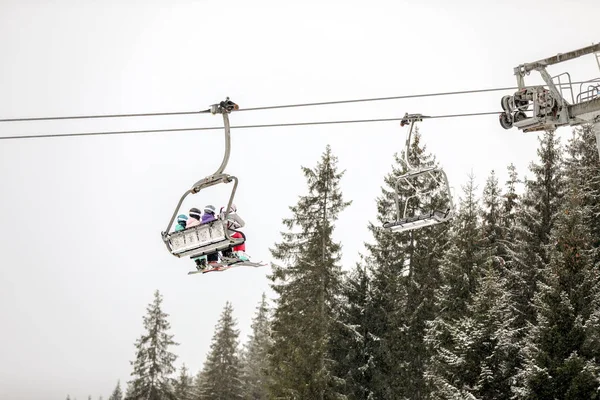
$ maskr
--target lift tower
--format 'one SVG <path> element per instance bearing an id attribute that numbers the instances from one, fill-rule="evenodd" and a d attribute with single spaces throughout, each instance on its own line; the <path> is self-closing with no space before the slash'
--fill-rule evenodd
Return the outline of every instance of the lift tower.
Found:
<path id="1" fill-rule="evenodd" d="M 545 130 L 553 130 L 562 126 L 575 126 L 592 122 L 598 148 L 600 155 L 600 77 L 580 83 L 575 87 L 568 72 L 551 77 L 545 67 L 574 59 L 584 55 L 594 54 L 600 70 L 600 44 L 595 44 L 590 46 L 530 63 L 522 64 L 513 69 L 517 80 L 518 88 L 514 95 L 507 95 L 502 98 L 501 104 L 504 111 L 499 116 L 501 126 L 506 129 L 516 127 L 524 132 L 531 132 Z M 539 71 L 546 86 L 525 86 L 524 77 L 534 70 Z"/>

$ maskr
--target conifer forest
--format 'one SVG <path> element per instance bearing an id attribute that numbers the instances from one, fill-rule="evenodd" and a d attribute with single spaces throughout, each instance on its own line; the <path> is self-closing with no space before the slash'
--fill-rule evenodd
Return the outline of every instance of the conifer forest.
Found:
<path id="1" fill-rule="evenodd" d="M 202 365 L 177 366 L 177 332 L 171 331 L 168 313 L 162 306 L 162 295 L 156 290 L 144 314 L 140 309 L 144 329 L 136 341 L 129 382 L 116 382 L 108 400 L 224 400 L 309 399 L 321 400 L 596 399 L 600 396 L 600 163 L 592 127 L 583 125 L 561 142 L 554 132 L 540 132 L 537 156 L 526 171 L 517 171 L 513 165 L 507 165 L 509 180 L 500 183 L 495 172 L 490 170 L 483 187 L 478 187 L 472 174 L 455 194 L 456 214 L 450 222 L 408 232 L 392 233 L 380 227 L 396 213 L 395 182 L 406 171 L 400 153 L 381 183 L 381 193 L 374 203 L 379 219 L 371 223 L 364 253 L 344 247 L 357 254 L 355 265 L 341 265 L 340 256 L 343 244 L 332 240 L 337 218 L 351 202 L 343 193 L 343 175 L 334 152 L 328 145 L 316 166 L 301 168 L 307 185 L 282 221 L 282 239 L 271 247 L 270 286 L 275 296 L 264 294 L 256 306 L 249 338 L 241 338 L 235 316 L 235 304 L 227 302 L 215 327 L 209 352 Z M 419 165 L 437 163 L 420 141 L 418 130 L 411 149 L 412 164 Z M 442 194 L 433 194 L 427 202 L 443 202 Z"/>

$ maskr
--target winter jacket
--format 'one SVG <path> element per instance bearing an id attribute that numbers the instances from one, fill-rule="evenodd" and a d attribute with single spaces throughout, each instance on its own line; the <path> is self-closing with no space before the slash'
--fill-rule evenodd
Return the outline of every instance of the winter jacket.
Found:
<path id="1" fill-rule="evenodd" d="M 186 228 L 189 228 L 195 226 L 200 225 L 201 222 L 198 220 L 194 218 L 190 217 L 187 221 Z"/>
<path id="2" fill-rule="evenodd" d="M 180 225 L 182 224 L 177 224 L 175 227 L 175 232 L 182 231 L 186 229 L 186 226 Z"/>
<path id="3" fill-rule="evenodd" d="M 206 213 L 206 212 L 202 215 L 201 224 L 211 223 L 209 222 L 216 220 L 214 214 Z"/>
<path id="4" fill-rule="evenodd" d="M 230 229 L 237 229 L 241 228 L 245 226 L 245 222 L 244 221 L 238 214 L 234 212 L 230 212 L 227 216 L 227 227 Z M 225 216 L 225 214 L 223 214 L 223 219 Z"/>

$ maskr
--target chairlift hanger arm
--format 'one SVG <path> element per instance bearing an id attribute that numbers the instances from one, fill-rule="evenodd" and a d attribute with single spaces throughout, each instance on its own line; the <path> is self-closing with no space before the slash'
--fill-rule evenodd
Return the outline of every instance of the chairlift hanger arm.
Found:
<path id="1" fill-rule="evenodd" d="M 211 106 L 210 111 L 213 114 L 221 113 L 223 117 L 224 124 L 225 142 L 225 152 L 223 160 L 220 166 L 215 173 L 211 174 L 214 175 L 212 176 L 222 174 L 227 164 L 229 159 L 231 146 L 230 135 L 230 124 L 228 116 L 229 113 L 234 110 L 239 110 L 239 106 L 233 102 L 227 97 L 225 101 L 220 102 L 219 104 L 215 104 Z"/>
<path id="2" fill-rule="evenodd" d="M 417 122 L 421 122 L 425 118 L 429 118 L 429 116 L 425 116 L 421 114 L 410 114 L 406 113 L 400 123 L 400 127 L 410 124 L 409 131 L 406 139 L 405 146 L 405 150 L 403 160 L 408 170 L 415 170 L 418 168 L 410 164 L 409 156 L 410 150 L 410 146 L 414 125 Z"/>

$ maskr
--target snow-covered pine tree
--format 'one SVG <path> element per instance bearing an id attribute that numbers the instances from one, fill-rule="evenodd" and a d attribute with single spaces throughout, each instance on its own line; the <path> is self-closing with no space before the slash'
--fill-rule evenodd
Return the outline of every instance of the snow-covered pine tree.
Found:
<path id="1" fill-rule="evenodd" d="M 333 373 L 345 381 L 345 388 L 343 392 L 349 400 L 372 400 L 374 395 L 371 389 L 372 385 L 371 376 L 373 366 L 373 359 L 371 355 L 374 339 L 369 331 L 371 325 L 368 318 L 372 315 L 369 288 L 369 279 L 368 272 L 364 263 L 356 266 L 345 278 L 342 285 L 339 320 L 332 333 L 332 337 L 336 344 L 332 352 L 332 357 L 336 362 Z"/>
<path id="2" fill-rule="evenodd" d="M 484 252 L 488 253 L 483 256 L 493 259 L 497 257 L 503 257 L 505 252 L 502 245 L 505 233 L 502 225 L 503 209 L 502 192 L 498 182 L 495 172 L 492 170 L 486 181 L 483 191 L 481 211 L 483 235 L 481 244 L 485 248 Z M 513 196 L 512 193 L 506 198 Z"/>
<path id="3" fill-rule="evenodd" d="M 285 265 L 273 265 L 272 282 L 271 286 L 278 296 L 275 301 L 272 329 L 273 345 L 270 352 L 270 392 L 272 397 L 311 399 L 319 400 L 336 398 L 338 394 L 339 379 L 332 375 L 330 331 L 338 316 L 338 305 L 336 297 L 340 291 L 341 269 L 339 263 L 341 246 L 332 239 L 334 224 L 342 210 L 351 203 L 343 201 L 339 185 L 343 172 L 338 171 L 336 158 L 328 145 L 315 169 L 302 167 L 308 186 L 308 194 L 300 197 L 297 204 L 291 207 L 292 216 L 282 221 L 289 231 L 282 233 L 283 242 L 277 243 L 271 251 L 274 258 Z"/>
<path id="4" fill-rule="evenodd" d="M 369 354 L 371 360 L 370 386 L 367 390 L 377 399 L 425 399 L 428 392 L 423 375 L 429 356 L 423 340 L 426 321 L 434 318 L 433 295 L 439 280 L 439 263 L 447 242 L 448 225 L 444 224 L 408 232 L 391 233 L 380 225 L 396 218 L 396 194 L 394 188 L 399 177 L 407 173 L 407 168 L 396 154 L 392 172 L 385 177 L 381 196 L 377 198 L 377 225 L 370 223 L 369 228 L 374 237 L 374 242 L 366 244 L 368 252 L 367 263 L 371 274 L 368 314 L 368 327 L 363 327 L 373 339 Z M 417 128 L 411 146 L 409 160 L 412 166 L 436 165 L 435 159 L 420 142 L 421 136 Z M 437 209 L 442 208 L 448 203 L 444 194 L 438 193 L 431 197 L 430 201 L 414 201 L 410 212 L 430 206 Z M 401 190 L 400 201 L 404 201 L 409 196 L 414 195 L 414 191 Z M 422 191 L 433 188 L 433 186 L 421 187 Z"/>
<path id="5" fill-rule="evenodd" d="M 598 289 L 598 267 L 593 264 L 593 240 L 587 224 L 591 207 L 585 205 L 584 191 L 575 177 L 578 171 L 567 168 L 569 186 L 560 211 L 555 217 L 555 223 L 549 239 L 549 261 L 540 277 L 539 289 L 534 298 L 534 305 L 537 312 L 537 323 L 527 335 L 524 348 L 525 362 L 514 390 L 519 398 L 536 399 L 592 399 L 598 397 L 599 367 L 597 361 L 600 357 L 600 349 L 592 344 L 597 338 L 598 321 L 595 321 L 593 305 L 598 305 L 599 294 Z"/>
<path id="6" fill-rule="evenodd" d="M 478 290 L 474 295 L 468 311 L 469 317 L 463 319 L 463 324 L 472 326 L 472 330 L 465 330 L 464 337 L 469 338 L 469 345 L 466 350 L 467 356 L 467 372 L 461 375 L 466 378 L 463 382 L 469 393 L 480 399 L 510 400 L 512 394 L 510 388 L 514 376 L 520 363 L 519 357 L 520 345 L 519 338 L 521 334 L 516 324 L 516 312 L 512 294 L 507 288 L 507 282 L 498 263 L 493 260 L 488 260 L 482 276 Z"/>
<path id="7" fill-rule="evenodd" d="M 195 396 L 192 376 L 189 375 L 187 367 L 183 364 L 180 369 L 180 373 L 174 384 L 174 392 L 176 400 L 195 400 Z"/>
<path id="8" fill-rule="evenodd" d="M 193 388 L 192 392 L 194 400 L 203 400 L 202 396 L 201 395 L 203 386 L 205 385 L 206 377 L 204 369 L 200 369 L 197 374 L 194 378 L 193 383 Z"/>
<path id="9" fill-rule="evenodd" d="M 272 343 L 271 336 L 269 312 L 266 296 L 264 292 L 252 323 L 252 332 L 245 347 L 243 359 L 243 376 L 242 380 L 244 389 L 244 400 L 268 400 L 268 352 Z"/>
<path id="10" fill-rule="evenodd" d="M 498 267 L 502 272 L 502 276 L 506 278 L 506 289 L 513 294 L 518 293 L 524 285 L 521 269 L 517 268 L 523 256 L 517 251 L 524 246 L 516 246 L 516 241 L 518 228 L 517 223 L 517 217 L 520 213 L 521 201 L 517 186 L 522 183 L 519 178 L 515 166 L 511 163 L 507 168 L 509 177 L 505 184 L 505 193 L 503 197 L 502 207 L 500 221 L 500 227 L 501 237 L 498 241 L 499 245 L 498 250 L 499 252 Z M 517 319 L 516 324 L 522 326 L 525 318 Z"/>
<path id="11" fill-rule="evenodd" d="M 243 391 L 241 377 L 242 376 L 238 345 L 239 331 L 236 327 L 236 322 L 233 316 L 233 308 L 230 302 L 227 302 L 216 326 L 207 358 L 203 369 L 199 396 L 201 400 L 234 400 L 243 398 Z"/>
<path id="12" fill-rule="evenodd" d="M 425 340 L 431 352 L 431 358 L 425 375 L 430 385 L 433 399 L 452 399 L 456 390 L 462 390 L 462 382 L 467 380 L 474 373 L 463 368 L 460 362 L 460 343 L 456 343 L 456 333 L 462 331 L 461 318 L 470 316 L 468 306 L 478 288 L 481 272 L 486 260 L 486 251 L 482 251 L 483 234 L 480 219 L 481 212 L 475 192 L 476 188 L 473 175 L 470 175 L 467 183 L 463 188 L 463 197 L 461 198 L 459 211 L 453 223 L 453 229 L 450 234 L 450 243 L 444 255 L 440 268 L 440 287 L 435 292 L 436 317 L 427 323 L 428 327 Z"/>
<path id="13" fill-rule="evenodd" d="M 467 308 L 467 315 L 451 322 L 446 328 L 447 347 L 441 348 L 436 357 L 436 363 L 443 359 L 446 375 L 437 374 L 430 377 L 434 379 L 435 387 L 432 399 L 489 399 L 506 400 L 511 399 L 511 380 L 515 372 L 519 350 L 519 333 L 515 326 L 514 310 L 510 293 L 506 289 L 505 280 L 494 261 L 490 258 L 483 270 L 478 288 Z"/>
<path id="14" fill-rule="evenodd" d="M 592 247 L 596 248 L 600 248 L 600 211 L 600 161 L 594 133 L 592 129 L 592 125 L 584 125 L 573 130 L 573 137 L 568 147 L 569 156 L 565 163 L 567 167 L 569 175 L 569 179 L 577 181 L 582 190 L 582 200 L 585 207 L 589 207 L 590 211 L 585 217 L 586 219 L 585 223 L 589 228 L 591 236 L 593 239 Z M 594 258 L 594 262 L 600 262 L 600 252 L 598 252 Z"/>
<path id="15" fill-rule="evenodd" d="M 520 200 L 519 196 L 517 192 L 517 187 L 521 182 L 518 177 L 515 165 L 511 163 L 507 168 L 509 177 L 505 184 L 506 186 L 506 194 L 502 197 L 504 197 L 502 204 L 502 213 L 500 223 L 504 231 L 503 236 L 507 243 L 511 242 L 514 236 L 512 229 L 516 222 L 516 213 L 519 206 Z M 506 253 L 506 250 L 502 251 Z"/>
<path id="16" fill-rule="evenodd" d="M 109 400 L 123 400 L 123 394 L 120 385 L 120 379 L 112 393 L 108 399 Z"/>
<path id="17" fill-rule="evenodd" d="M 161 306 L 163 299 L 157 289 L 154 294 L 154 301 L 147 308 L 147 314 L 143 319 L 145 331 L 135 343 L 137 351 L 136 360 L 130 363 L 133 365 L 132 380 L 128 389 L 127 400 L 159 400 L 174 399 L 171 374 L 175 372 L 174 363 L 177 357 L 168 348 L 178 344 L 173 341 L 173 335 L 169 334 L 170 324 L 167 319 L 168 315 L 162 311 Z"/>
<path id="18" fill-rule="evenodd" d="M 515 325 L 512 298 L 506 284 L 506 271 L 504 267 L 504 245 L 506 230 L 502 220 L 503 215 L 509 214 L 512 206 L 506 202 L 515 200 L 514 186 L 509 189 L 509 194 L 503 205 L 501 190 L 493 170 L 486 182 L 483 192 L 482 208 L 478 204 L 475 194 L 474 177 L 470 176 L 467 184 L 463 189 L 463 198 L 458 215 L 453 225 L 455 229 L 450 235 L 451 243 L 441 266 L 441 286 L 436 293 L 437 317 L 431 321 L 426 340 L 431 346 L 432 352 L 431 362 L 426 375 L 431 384 L 433 399 L 471 398 L 486 399 L 508 399 L 510 395 L 509 378 L 515 373 L 518 347 L 516 341 L 518 330 Z M 511 180 L 515 182 L 516 174 L 511 174 Z"/>
<path id="19" fill-rule="evenodd" d="M 559 140 L 553 131 L 546 131 L 539 140 L 540 144 L 537 152 L 539 159 L 538 163 L 530 163 L 530 169 L 533 174 L 533 179 L 525 179 L 525 191 L 518 208 L 514 242 L 510 249 L 511 253 L 509 268 L 519 277 L 519 287 L 514 288 L 515 299 L 522 316 L 520 324 L 524 327 L 525 321 L 535 323 L 535 310 L 532 303 L 533 296 L 536 291 L 540 272 L 548 262 L 549 258 L 547 248 L 549 240 L 564 194 L 565 181 L 563 171 L 562 152 Z"/>

